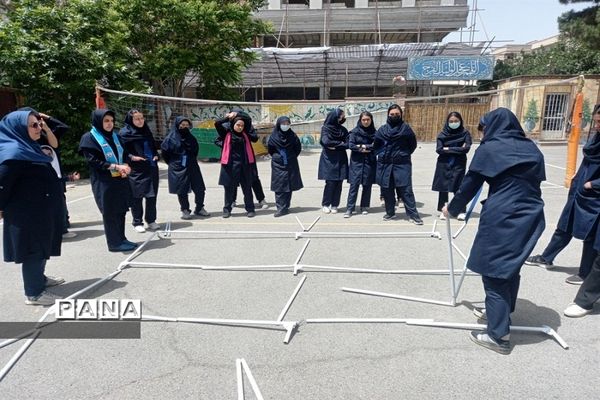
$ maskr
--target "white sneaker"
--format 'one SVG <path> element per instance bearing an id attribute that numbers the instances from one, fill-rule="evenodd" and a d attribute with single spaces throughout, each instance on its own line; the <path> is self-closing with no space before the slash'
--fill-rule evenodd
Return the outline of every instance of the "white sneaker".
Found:
<path id="1" fill-rule="evenodd" d="M 457 218 L 458 221 L 465 221 L 466 217 L 466 214 L 464 213 L 460 213 Z"/>
<path id="2" fill-rule="evenodd" d="M 44 290 L 40 295 L 36 296 L 27 296 L 25 302 L 26 305 L 32 305 L 51 306 L 55 304 L 55 300 L 60 299 L 60 297 L 54 295 Z"/>
<path id="3" fill-rule="evenodd" d="M 234 207 L 238 207 L 236 206 L 238 205 L 236 201 L 233 201 L 232 204 L 232 208 Z"/>
<path id="4" fill-rule="evenodd" d="M 186 220 L 192 219 L 192 216 L 190 211 L 189 210 L 186 210 L 182 211 L 181 219 Z"/>
<path id="5" fill-rule="evenodd" d="M 155 231 L 160 229 L 160 225 L 158 223 L 154 222 L 148 224 L 147 229 L 150 230 Z"/>
<path id="6" fill-rule="evenodd" d="M 331 207 L 331 212 L 332 214 L 336 214 L 338 212 L 338 208 L 336 207 Z"/>
<path id="7" fill-rule="evenodd" d="M 446 220 L 446 218 L 443 213 L 440 213 L 439 218 L 439 220 L 443 220 L 442 221 Z"/>
<path id="8" fill-rule="evenodd" d="M 69 239 L 77 237 L 77 233 L 73 232 L 67 232 L 63 234 L 62 237 L 63 241 L 65 239 Z"/>
<path id="9" fill-rule="evenodd" d="M 258 203 L 261 207 L 263 209 L 268 209 L 269 207 L 269 206 L 265 199 L 264 199 Z"/>
<path id="10" fill-rule="evenodd" d="M 145 233 L 146 231 L 146 230 L 143 225 L 136 225 L 135 227 L 134 225 L 134 230 L 139 233 Z"/>
<path id="11" fill-rule="evenodd" d="M 594 310 L 589 310 L 585 309 L 574 303 L 571 303 L 564 311 L 564 315 L 568 317 L 575 318 L 583 317 L 584 316 L 592 312 Z"/>
<path id="12" fill-rule="evenodd" d="M 65 279 L 61 277 L 46 276 L 46 282 L 45 287 L 50 287 L 59 285 L 65 282 Z"/>
<path id="13" fill-rule="evenodd" d="M 361 214 L 363 215 L 367 215 L 369 212 L 369 208 L 362 208 L 361 210 Z"/>
<path id="14" fill-rule="evenodd" d="M 331 212 L 331 210 L 328 206 L 323 206 L 322 211 L 322 212 L 327 214 Z"/>

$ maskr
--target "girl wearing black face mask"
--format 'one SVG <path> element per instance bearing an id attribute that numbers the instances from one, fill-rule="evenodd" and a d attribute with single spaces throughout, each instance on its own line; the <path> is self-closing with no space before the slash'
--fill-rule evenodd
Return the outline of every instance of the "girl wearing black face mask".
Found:
<path id="1" fill-rule="evenodd" d="M 345 115 L 343 110 L 339 109 L 335 109 L 328 114 L 324 123 L 321 129 L 321 134 L 320 143 L 323 149 L 320 158 L 318 172 L 318 180 L 326 180 L 322 201 L 322 209 L 324 213 L 337 213 L 340 202 L 343 182 L 348 176 L 348 159 L 346 151 L 348 147 L 348 132 L 346 128 L 341 125 L 345 122 Z"/>
<path id="2" fill-rule="evenodd" d="M 136 248 L 137 244 L 127 240 L 125 236 L 125 216 L 129 208 L 130 186 L 127 178 L 131 170 L 128 164 L 123 161 L 128 159 L 128 154 L 122 145 L 114 128 L 114 112 L 106 109 L 97 109 L 92 114 L 92 129 L 83 135 L 80 141 L 79 151 L 86 159 L 90 169 L 90 177 L 92 189 L 96 203 L 102 215 L 108 248 L 112 252 L 131 251 Z"/>
<path id="3" fill-rule="evenodd" d="M 210 215 L 204 207 L 205 194 L 206 188 L 197 160 L 199 149 L 198 142 L 191 132 L 192 125 L 191 120 L 179 115 L 175 120 L 173 126 L 161 145 L 162 155 L 165 161 L 168 165 L 168 179 L 169 193 L 177 194 L 182 214 L 180 218 L 187 220 L 192 218 L 192 214 L 188 198 L 188 193 L 193 190 L 195 198 L 195 206 L 194 215 L 206 217 Z"/>
<path id="4" fill-rule="evenodd" d="M 395 219 L 395 189 L 398 188 L 408 216 L 411 222 L 421 226 L 423 222 L 416 208 L 416 202 L 412 188 L 412 168 L 411 155 L 417 147 L 416 137 L 409 125 L 402 120 L 402 111 L 399 105 L 395 104 L 388 108 L 388 114 L 387 123 L 379 128 L 375 135 L 373 146 L 374 150 L 377 154 L 377 163 L 376 182 L 381 186 L 385 202 L 386 213 L 382 219 L 387 220 Z"/>

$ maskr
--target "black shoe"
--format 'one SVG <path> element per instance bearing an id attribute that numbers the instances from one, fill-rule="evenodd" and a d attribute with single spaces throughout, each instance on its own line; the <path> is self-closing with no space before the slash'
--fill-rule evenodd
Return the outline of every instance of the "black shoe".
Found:
<path id="1" fill-rule="evenodd" d="M 552 262 L 550 262 L 546 260 L 540 255 L 536 255 L 534 256 L 528 257 L 524 263 L 527 265 L 530 265 L 544 267 L 547 269 L 550 269 L 554 267 Z"/>
<path id="2" fill-rule="evenodd" d="M 386 221 L 392 220 L 396 218 L 396 215 L 394 214 L 392 215 L 386 214 L 383 216 L 383 220 Z"/>
<path id="3" fill-rule="evenodd" d="M 248 213 L 247 211 L 247 216 L 248 218 L 252 218 L 256 215 L 254 211 L 249 211 Z"/>
<path id="4" fill-rule="evenodd" d="M 413 224 L 418 225 L 423 225 L 423 220 L 419 217 L 411 217 L 410 220 Z"/>
<path id="5" fill-rule="evenodd" d="M 138 246 L 136 245 L 131 245 L 124 242 L 120 245 L 116 247 L 110 248 L 109 249 L 110 252 L 126 252 L 136 250 L 134 249 Z"/>
<path id="6" fill-rule="evenodd" d="M 481 346 L 496 352 L 500 354 L 506 355 L 510 354 L 511 350 L 510 346 L 510 342 L 506 340 L 496 340 L 492 338 L 486 333 L 483 331 L 472 331 L 469 336 L 472 341 L 477 344 Z"/>
<path id="7" fill-rule="evenodd" d="M 231 212 L 229 211 L 223 211 L 222 217 L 225 218 L 229 218 L 231 216 Z"/>
<path id="8" fill-rule="evenodd" d="M 125 244 L 136 247 L 138 246 L 138 243 L 132 242 L 126 239 L 123 242 L 123 244 Z"/>
<path id="9" fill-rule="evenodd" d="M 565 280 L 566 283 L 574 285 L 582 285 L 584 281 L 584 279 L 577 275 L 578 274 L 567 277 Z"/>

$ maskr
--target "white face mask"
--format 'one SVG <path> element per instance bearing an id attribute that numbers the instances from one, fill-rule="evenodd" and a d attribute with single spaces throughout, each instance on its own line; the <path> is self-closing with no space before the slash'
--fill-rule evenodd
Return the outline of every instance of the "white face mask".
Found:
<path id="1" fill-rule="evenodd" d="M 290 126 L 291 125 L 280 125 L 280 127 L 281 131 L 285 132 L 289 130 Z"/>
<path id="2" fill-rule="evenodd" d="M 456 129 L 460 127 L 460 122 L 452 122 L 454 123 L 449 123 L 449 127 L 452 129 Z"/>

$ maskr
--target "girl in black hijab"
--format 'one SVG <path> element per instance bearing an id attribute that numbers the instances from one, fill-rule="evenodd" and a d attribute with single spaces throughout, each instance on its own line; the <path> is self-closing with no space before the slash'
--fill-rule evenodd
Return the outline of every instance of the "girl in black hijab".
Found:
<path id="1" fill-rule="evenodd" d="M 482 208 L 478 229 L 468 259 L 467 268 L 481 274 L 485 293 L 485 311 L 480 308 L 473 310 L 477 316 L 487 318 L 487 331 L 472 331 L 470 337 L 475 343 L 502 354 L 510 354 L 510 315 L 515 309 L 520 281 L 520 271 L 523 263 L 534 247 L 545 227 L 544 212 L 540 186 L 545 177 L 544 158 L 537 145 L 527 138 L 516 116 L 507 108 L 498 108 L 482 117 L 483 138 L 473 157 L 467 174 L 451 202 L 442 210 L 446 217 L 458 215 L 475 195 L 484 182 L 489 184 L 488 196 Z"/>
<path id="2" fill-rule="evenodd" d="M 402 120 L 402 111 L 399 105 L 395 104 L 388 108 L 387 123 L 379 128 L 376 133 L 373 147 L 377 154 L 377 166 L 376 181 L 381 186 L 384 196 L 386 213 L 382 219 L 390 220 L 395 218 L 395 189 L 399 187 L 401 197 L 409 220 L 418 226 L 424 224 L 416 208 L 416 202 L 412 188 L 412 166 L 411 155 L 415 150 L 417 146 L 416 136 L 409 125 Z"/>
<path id="3" fill-rule="evenodd" d="M 303 186 L 298 161 L 298 156 L 301 151 L 301 144 L 298 137 L 290 126 L 291 123 L 289 117 L 283 116 L 278 118 L 267 143 L 268 151 L 271 156 L 271 190 L 275 192 L 276 205 L 277 210 L 273 217 L 279 217 L 288 214 L 293 190 L 294 191 L 300 190 Z"/>
<path id="4" fill-rule="evenodd" d="M 191 219 L 192 215 L 188 198 L 190 190 L 194 192 L 195 200 L 195 206 L 194 215 L 206 217 L 210 215 L 204 207 L 205 194 L 206 188 L 197 160 L 199 149 L 198 142 L 191 132 L 192 124 L 191 120 L 182 116 L 177 116 L 169 133 L 161 145 L 162 155 L 165 161 L 168 165 L 168 179 L 169 193 L 177 194 L 180 207 L 182 213 L 181 218 L 185 220 Z"/>
<path id="5" fill-rule="evenodd" d="M 91 185 L 96 203 L 102 215 L 106 238 L 109 251 L 114 252 L 131 251 L 136 248 L 137 244 L 126 239 L 125 234 L 125 216 L 129 207 L 130 187 L 127 178 L 131 170 L 125 160 L 128 160 L 128 155 L 122 146 L 116 131 L 113 131 L 115 115 L 113 111 L 105 109 L 98 109 L 92 112 L 92 128 L 81 137 L 79 148 L 79 153 L 85 157 L 89 166 Z"/>
<path id="6" fill-rule="evenodd" d="M 123 147 L 128 154 L 131 167 L 129 178 L 132 194 L 131 209 L 134 229 L 141 234 L 146 231 L 143 224 L 144 211 L 142 202 L 145 197 L 146 202 L 145 219 L 150 230 L 156 230 L 160 228 L 156 221 L 156 200 L 158 192 L 159 175 L 157 162 L 158 154 L 155 148 L 153 135 L 145 121 L 144 116 L 140 111 L 133 109 L 128 112 L 125 118 L 124 125 L 119 134 Z"/>
<path id="7" fill-rule="evenodd" d="M 22 274 L 27 305 L 54 305 L 56 296 L 46 291 L 47 287 L 58 285 L 64 282 L 62 278 L 45 276 L 46 261 L 52 256 L 59 256 L 61 251 L 61 240 L 64 214 L 63 195 L 61 183 L 51 164 L 52 159 L 44 154 L 40 146 L 36 142 L 41 136 L 41 118 L 37 112 L 33 110 L 11 112 L 0 121 L 0 219 L 4 218 L 3 225 L 3 246 L 5 262 L 22 263 Z"/>
<path id="8" fill-rule="evenodd" d="M 439 155 L 437 160 L 435 172 L 432 186 L 432 190 L 439 192 L 437 209 L 440 213 L 444 206 L 448 201 L 448 192 L 456 193 L 465 175 L 467 159 L 466 155 L 469 151 L 472 144 L 470 132 L 464 127 L 464 123 L 461 115 L 457 112 L 451 112 L 447 117 L 445 125 L 442 131 L 438 134 L 437 141 L 436 151 Z M 456 218 L 462 222 L 465 218 L 465 210 Z M 442 213 L 439 219 L 445 219 Z"/>
<path id="9" fill-rule="evenodd" d="M 348 181 L 350 185 L 347 202 L 347 208 L 343 218 L 350 218 L 355 209 L 359 188 L 362 184 L 363 189 L 360 204 L 360 210 L 362 214 L 367 214 L 369 210 L 370 204 L 372 184 L 374 183 L 376 170 L 376 158 L 375 154 L 372 150 L 376 129 L 374 125 L 373 116 L 370 112 L 365 111 L 360 114 L 356 127 L 349 132 L 349 148 L 351 152 Z"/>
<path id="10" fill-rule="evenodd" d="M 321 153 L 318 170 L 318 180 L 326 180 L 322 201 L 322 209 L 324 213 L 337 213 L 340 202 L 343 182 L 348 176 L 348 159 L 346 151 L 348 147 L 348 132 L 346 128 L 341 125 L 346 121 L 344 111 L 338 108 L 328 113 L 325 121 L 321 129 L 321 134 L 320 143 L 323 149 Z"/>

